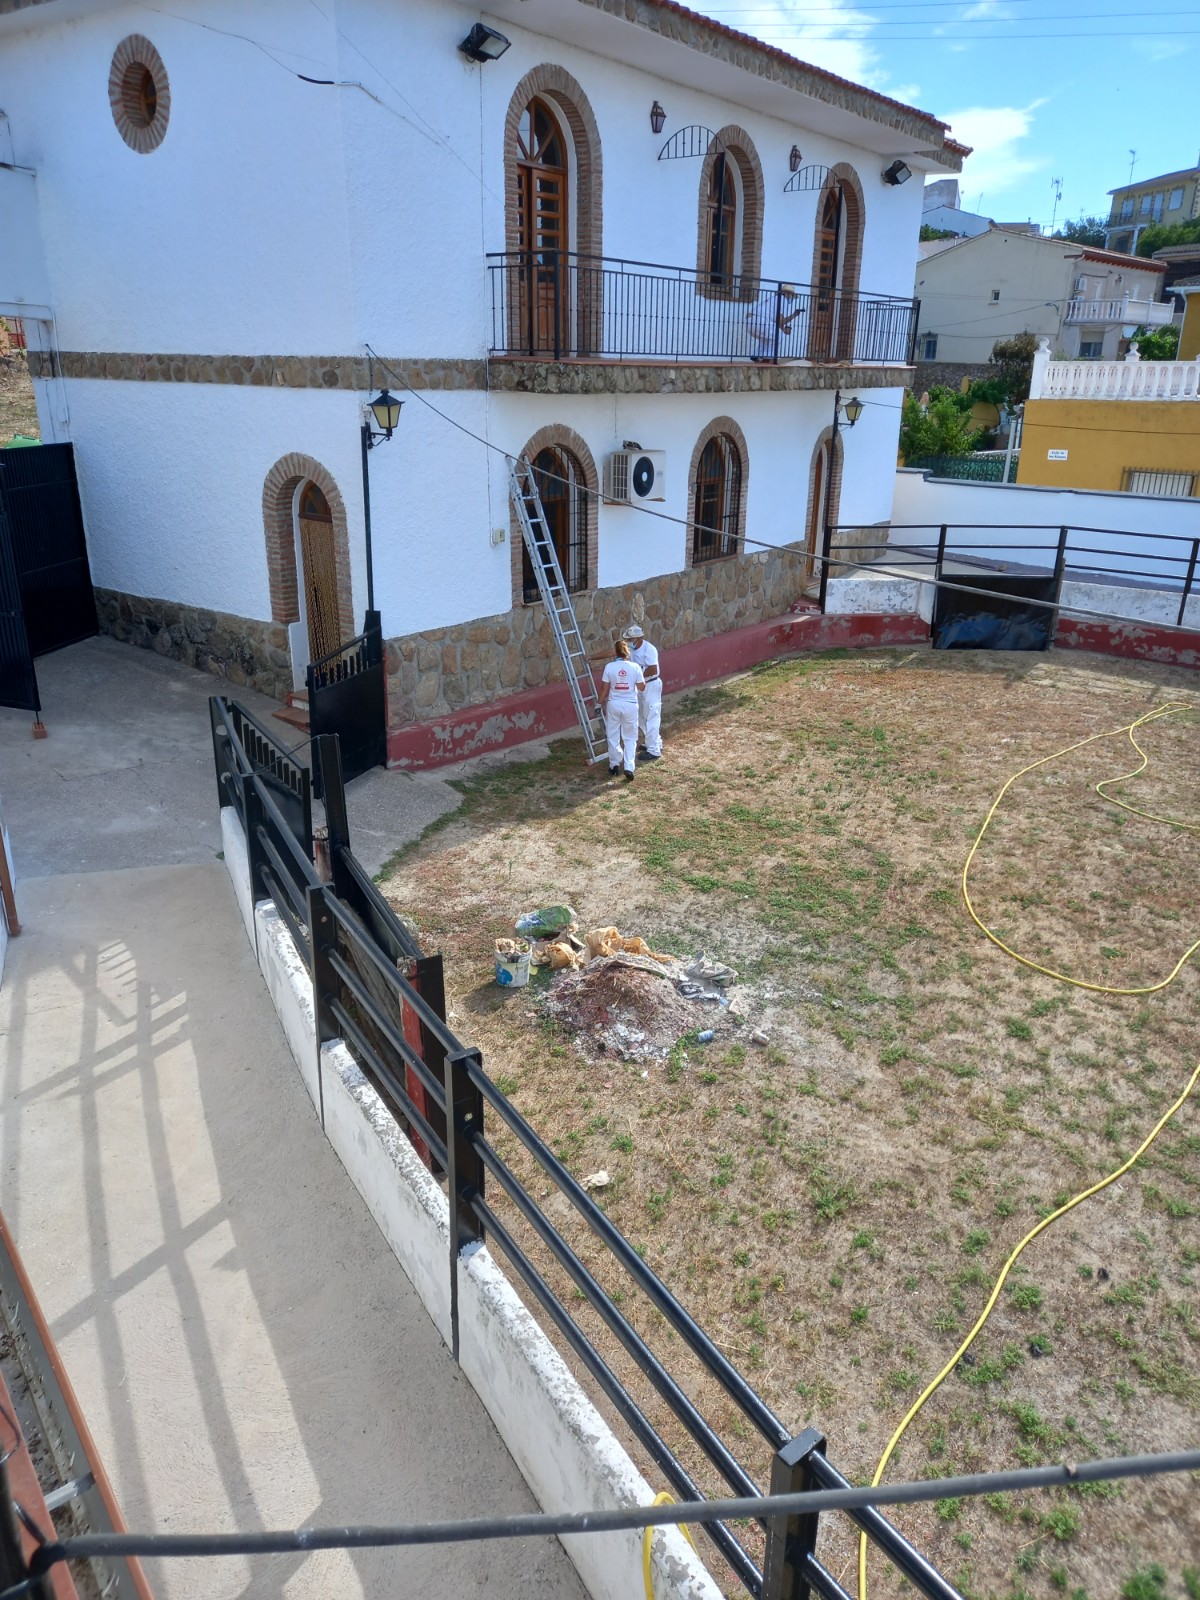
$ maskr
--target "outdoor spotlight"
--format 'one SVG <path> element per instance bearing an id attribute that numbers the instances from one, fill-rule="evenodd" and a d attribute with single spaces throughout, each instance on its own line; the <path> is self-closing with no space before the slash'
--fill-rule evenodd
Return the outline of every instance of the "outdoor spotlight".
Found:
<path id="1" fill-rule="evenodd" d="M 912 171 L 904 161 L 897 159 L 890 164 L 881 174 L 883 182 L 891 186 L 899 186 L 906 182 L 912 175 Z"/>
<path id="2" fill-rule="evenodd" d="M 400 412 L 403 402 L 395 397 L 385 388 L 376 398 L 369 403 L 369 408 L 384 437 L 390 439 L 399 421 Z"/>
<path id="3" fill-rule="evenodd" d="M 849 426 L 853 427 L 863 412 L 864 404 L 858 397 L 853 397 L 844 404 L 844 412 Z"/>
<path id="4" fill-rule="evenodd" d="M 665 124 L 666 113 L 664 108 L 659 101 L 655 98 L 650 111 L 650 121 L 653 133 L 656 135 L 660 134 Z"/>
<path id="5" fill-rule="evenodd" d="M 797 145 L 793 143 L 789 157 L 789 170 L 794 173 L 799 170 L 803 159 L 802 153 Z"/>
<path id="6" fill-rule="evenodd" d="M 474 25 L 465 39 L 457 47 L 470 61 L 480 63 L 496 60 L 510 48 L 511 41 L 501 33 L 480 22 Z"/>

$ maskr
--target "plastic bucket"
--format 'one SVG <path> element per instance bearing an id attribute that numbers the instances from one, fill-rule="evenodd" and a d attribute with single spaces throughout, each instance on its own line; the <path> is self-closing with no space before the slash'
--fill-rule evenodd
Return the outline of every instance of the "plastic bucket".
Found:
<path id="1" fill-rule="evenodd" d="M 499 986 L 518 988 L 528 985 L 530 970 L 530 944 L 524 940 L 497 940 L 496 953 L 496 981 Z"/>

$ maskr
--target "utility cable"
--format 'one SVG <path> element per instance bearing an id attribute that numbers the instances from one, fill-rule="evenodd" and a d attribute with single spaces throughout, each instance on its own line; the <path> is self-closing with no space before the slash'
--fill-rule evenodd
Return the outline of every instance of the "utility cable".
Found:
<path id="1" fill-rule="evenodd" d="M 1029 1230 L 1009 1254 L 976 1321 L 948 1361 L 913 1402 L 889 1440 L 872 1477 L 872 1484 L 878 1487 L 897 1446 L 914 1419 L 962 1359 L 986 1323 L 1015 1264 L 1028 1245 L 1062 1217 L 1121 1178 L 1137 1164 L 1184 1105 L 1200 1080 L 1200 1065 L 1196 1066 L 1179 1094 L 1130 1157 L 1108 1175 L 1067 1200 Z M 1052 970 L 1014 951 L 981 921 L 969 897 L 968 876 L 971 863 L 1007 791 L 1019 779 L 1040 766 L 1103 739 L 1127 733 L 1142 757 L 1142 763 L 1130 773 L 1107 779 L 1094 787 L 1102 797 L 1127 810 L 1134 809 L 1104 792 L 1104 785 L 1122 782 L 1145 771 L 1149 759 L 1135 738 L 1135 730 L 1150 722 L 1195 708 L 1175 702 L 1158 707 L 1124 726 L 1085 738 L 1027 765 L 1004 783 L 975 838 L 963 868 L 961 882 L 964 901 L 973 921 L 995 945 L 1020 964 L 1065 983 L 1094 992 L 1120 996 L 1142 995 L 1160 991 L 1173 981 L 1193 954 L 1200 948 L 1200 940 L 1190 947 L 1165 979 L 1147 987 L 1123 988 L 1086 982 Z M 867 1537 L 860 1533 L 858 1552 L 858 1600 L 867 1600 Z M 1171 827 L 1194 830 L 1199 824 L 1154 817 Z"/>
<path id="2" fill-rule="evenodd" d="M 515 1538 L 564 1537 L 747 1518 L 792 1517 L 881 1506 L 932 1502 L 947 1496 L 969 1498 L 997 1492 L 1009 1492 L 1200 1471 L 1200 1449 L 1096 1460 L 903 1483 L 886 1487 L 850 1486 L 785 1494 L 681 1502 L 570 1513 L 530 1513 L 506 1517 L 408 1525 L 312 1527 L 257 1532 L 165 1534 L 89 1533 L 54 1540 L 34 1553 L 30 1570 L 34 1580 L 59 1562 L 133 1556 L 156 1559 L 300 1553 L 329 1550 L 456 1544 Z M 29 1583 L 0 1591 L 0 1600 L 29 1592 Z"/>

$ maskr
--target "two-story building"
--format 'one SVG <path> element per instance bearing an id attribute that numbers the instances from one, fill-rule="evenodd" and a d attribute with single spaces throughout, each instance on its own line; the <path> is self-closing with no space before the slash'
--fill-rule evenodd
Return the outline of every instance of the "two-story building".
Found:
<path id="1" fill-rule="evenodd" d="M 1117 252 L 1135 253 L 1140 237 L 1147 227 L 1159 224 L 1170 225 L 1190 220 L 1200 215 L 1200 164 L 1191 168 L 1134 181 L 1110 191 L 1111 205 L 1105 239 L 1106 247 Z"/>
<path id="2" fill-rule="evenodd" d="M 1046 337 L 1057 352 L 1072 358 L 1114 359 L 1138 326 L 1158 327 L 1172 320 L 1173 307 L 1160 299 L 1163 264 L 993 225 L 986 233 L 946 243 L 919 263 L 915 277 L 920 314 L 916 355 L 919 362 L 985 363 L 996 341 L 1028 331 Z"/>
<path id="3" fill-rule="evenodd" d="M 937 119 L 812 67 L 666 0 L 498 0 L 487 12 L 432 0 L 337 0 L 323 7 L 203 0 L 185 16 L 104 0 L 0 0 L 0 103 L 11 161 L 0 186 L 0 306 L 26 318 L 45 437 L 73 439 L 102 621 L 112 633 L 281 694 L 359 627 L 371 587 L 388 645 L 390 752 L 399 761 L 452 750 L 467 707 L 517 719 L 522 697 L 547 692 L 560 669 L 510 506 L 505 453 L 533 461 L 566 580 L 590 647 L 636 616 L 666 650 L 706 651 L 719 671 L 721 637 L 788 612 L 812 587 L 825 523 L 872 527 L 889 519 L 901 395 L 911 376 L 912 276 L 924 173 L 958 171 L 964 153 Z M 372 567 L 364 529 L 363 403 L 384 384 L 406 402 L 395 436 L 369 455 Z M 612 457 L 630 448 L 658 454 L 653 486 L 605 473 Z M 864 400 L 860 421 L 834 435 L 837 389 Z"/>

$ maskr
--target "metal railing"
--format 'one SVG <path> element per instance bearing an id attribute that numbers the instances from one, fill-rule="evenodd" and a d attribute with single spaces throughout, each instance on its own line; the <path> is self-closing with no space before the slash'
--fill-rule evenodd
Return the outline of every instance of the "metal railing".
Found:
<path id="1" fill-rule="evenodd" d="M 299 838 L 282 845 L 286 825 L 260 761 L 241 745 L 240 729 L 262 732 L 231 703 L 214 697 L 210 705 L 221 803 L 235 805 L 245 828 L 254 896 L 271 894 L 312 976 L 318 1040 L 342 1039 L 431 1169 L 445 1175 L 450 1222 L 448 1271 L 452 1352 L 459 1356 L 458 1276 L 461 1254 L 485 1242 L 501 1252 L 515 1275 L 680 1499 L 702 1504 L 709 1497 L 550 1280 L 561 1272 L 577 1302 L 594 1314 L 673 1418 L 687 1444 L 735 1495 L 754 1496 L 762 1491 L 747 1467 L 620 1307 L 621 1292 L 605 1288 L 540 1200 L 498 1147 L 487 1117 L 539 1172 L 538 1193 L 548 1180 L 627 1284 L 635 1287 L 772 1454 L 770 1493 L 846 1485 L 826 1456 L 824 1438 L 812 1428 L 795 1438 L 485 1071 L 479 1050 L 464 1047 L 446 1022 L 439 957 L 423 957 L 416 939 L 375 888 L 349 847 L 337 739 L 326 737 L 313 750 L 325 798 L 332 882 L 321 881 Z M 717 1520 L 700 1524 L 747 1593 L 771 1600 L 801 1600 L 810 1594 L 847 1600 L 846 1592 L 817 1556 L 818 1516 L 764 1519 L 765 1557 L 761 1570 L 731 1526 Z M 958 1593 L 875 1508 L 845 1513 L 918 1589 L 936 1600 L 962 1600 Z M 497 1192 L 532 1233 L 530 1244 L 517 1237 L 515 1221 L 499 1214 Z M 533 1243 L 547 1255 L 547 1267 L 533 1260 Z"/>
<path id="2" fill-rule="evenodd" d="M 556 360 L 574 358 L 748 361 L 805 361 L 813 363 L 911 364 L 920 302 L 911 299 L 799 285 L 789 296 L 782 281 L 741 275 L 719 278 L 686 268 L 545 250 L 489 254 L 492 295 L 492 354 Z"/>
<path id="3" fill-rule="evenodd" d="M 829 530 L 828 552 L 831 560 L 866 561 L 889 571 L 919 570 L 940 583 L 948 563 L 1015 575 L 1052 577 L 1057 595 L 1064 580 L 1128 586 L 1131 593 L 1158 588 L 1178 602 L 1174 625 L 1183 627 L 1190 598 L 1200 592 L 1200 539 L 1178 535 L 1054 525 L 964 524 L 890 524 L 879 529 L 881 540 L 864 545 L 860 530 L 846 525 Z M 842 545 L 837 540 L 842 533 L 852 536 Z"/>

